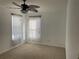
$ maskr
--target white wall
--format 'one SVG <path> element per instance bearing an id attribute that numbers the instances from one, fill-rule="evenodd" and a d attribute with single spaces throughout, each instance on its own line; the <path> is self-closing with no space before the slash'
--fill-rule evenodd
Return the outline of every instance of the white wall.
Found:
<path id="1" fill-rule="evenodd" d="M 67 13 L 67 21 L 66 25 L 67 23 L 66 30 L 66 59 L 78 59 L 79 47 L 79 0 L 68 0 Z"/>
<path id="2" fill-rule="evenodd" d="M 0 51 L 2 51 L 10 47 L 11 34 L 11 17 L 9 16 L 11 16 L 8 10 L 2 7 L 0 7 Z"/>
<path id="3" fill-rule="evenodd" d="M 60 10 L 61 11 L 52 12 L 48 12 L 42 13 L 42 32 L 40 33 L 42 33 L 41 37 L 42 35 L 41 39 L 42 41 L 41 42 L 45 44 L 53 46 L 64 47 L 65 43 L 65 39 L 66 35 L 65 36 L 66 30 L 66 24 L 65 20 L 66 22 L 65 17 L 65 9 L 64 11 Z"/>

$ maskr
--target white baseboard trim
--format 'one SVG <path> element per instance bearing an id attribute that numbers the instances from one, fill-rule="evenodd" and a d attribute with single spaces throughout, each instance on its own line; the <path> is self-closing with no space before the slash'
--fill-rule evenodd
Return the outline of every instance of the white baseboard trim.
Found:
<path id="1" fill-rule="evenodd" d="M 24 43 L 25 42 L 21 43 L 17 45 L 16 45 L 13 47 L 7 49 L 0 52 L 0 54 L 2 54 L 9 51 L 18 47 L 24 44 Z"/>
<path id="2" fill-rule="evenodd" d="M 43 43 L 39 42 L 31 42 L 30 43 L 34 44 L 43 45 L 49 46 L 58 47 L 64 48 L 66 47 L 62 44 L 52 44 L 41 42 Z M 28 43 L 29 43 L 29 42 L 28 42 Z"/>

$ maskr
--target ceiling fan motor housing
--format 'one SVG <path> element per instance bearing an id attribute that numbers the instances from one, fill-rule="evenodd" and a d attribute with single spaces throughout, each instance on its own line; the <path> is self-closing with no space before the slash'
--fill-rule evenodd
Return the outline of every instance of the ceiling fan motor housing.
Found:
<path id="1" fill-rule="evenodd" d="M 26 10 L 30 7 L 28 5 L 24 4 L 21 5 L 22 10 Z"/>
<path id="2" fill-rule="evenodd" d="M 25 4 L 21 4 L 21 9 L 22 7 L 21 12 L 23 13 L 27 13 L 29 8 L 29 6 Z"/>

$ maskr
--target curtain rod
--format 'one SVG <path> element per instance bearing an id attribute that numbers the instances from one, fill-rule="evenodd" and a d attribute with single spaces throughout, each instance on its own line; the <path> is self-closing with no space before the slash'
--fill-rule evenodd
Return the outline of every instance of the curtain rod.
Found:
<path id="1" fill-rule="evenodd" d="M 41 17 L 41 15 L 36 15 L 34 16 L 28 16 L 31 17 Z"/>
<path id="2" fill-rule="evenodd" d="M 23 15 L 12 13 L 10 14 L 13 15 L 21 16 Z"/>

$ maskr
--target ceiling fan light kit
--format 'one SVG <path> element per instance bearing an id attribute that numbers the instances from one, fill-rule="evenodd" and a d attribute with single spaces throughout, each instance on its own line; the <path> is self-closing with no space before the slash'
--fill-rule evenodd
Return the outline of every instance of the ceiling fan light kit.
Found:
<path id="1" fill-rule="evenodd" d="M 27 10 L 21 10 L 22 13 L 25 14 L 29 11 Z"/>
<path id="2" fill-rule="evenodd" d="M 22 13 L 26 14 L 28 11 L 38 12 L 37 8 L 40 8 L 40 6 L 34 5 L 29 5 L 25 3 L 26 1 L 27 0 L 23 0 L 24 3 L 20 5 L 15 2 L 13 2 L 13 4 L 19 7 L 20 7 Z"/>

